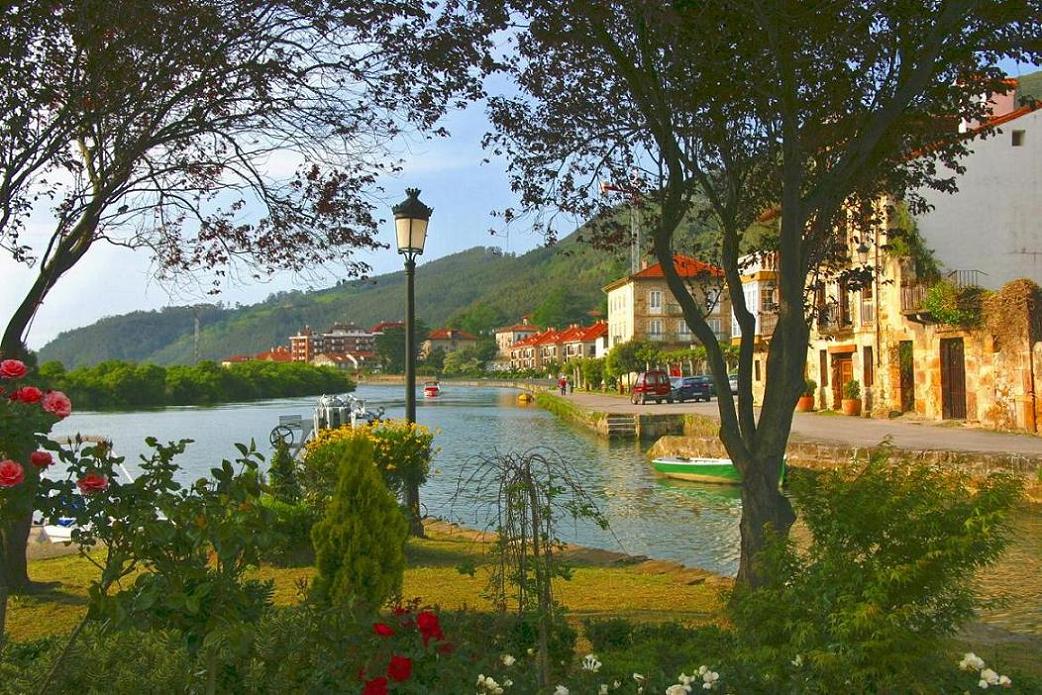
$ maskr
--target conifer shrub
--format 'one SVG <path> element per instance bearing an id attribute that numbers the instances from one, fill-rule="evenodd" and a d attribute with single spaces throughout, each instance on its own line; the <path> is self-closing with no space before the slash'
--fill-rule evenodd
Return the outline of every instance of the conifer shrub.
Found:
<path id="1" fill-rule="evenodd" d="M 297 473 L 297 466 L 286 442 L 279 440 L 275 446 L 268 474 L 271 496 L 278 501 L 289 504 L 293 504 L 300 500 L 302 492 Z"/>
<path id="2" fill-rule="evenodd" d="M 408 531 L 408 524 L 395 498 L 388 489 L 374 462 L 373 445 L 365 435 L 343 439 L 338 482 L 323 517 L 312 530 L 317 572 L 312 589 L 312 598 L 320 603 L 349 604 L 353 599 L 371 606 L 379 606 L 400 590 L 404 568 L 404 546 Z"/>

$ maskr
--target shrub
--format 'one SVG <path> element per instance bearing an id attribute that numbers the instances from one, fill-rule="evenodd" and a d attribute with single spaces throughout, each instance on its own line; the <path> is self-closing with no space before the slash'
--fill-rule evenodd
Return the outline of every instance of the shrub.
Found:
<path id="1" fill-rule="evenodd" d="M 815 397 L 817 390 L 817 384 L 814 380 L 810 379 L 806 379 L 802 395 L 805 397 Z"/>
<path id="2" fill-rule="evenodd" d="M 858 400 L 861 396 L 860 385 L 858 381 L 852 379 L 843 384 L 843 398 L 850 400 Z"/>
<path id="3" fill-rule="evenodd" d="M 313 509 L 301 503 L 292 504 L 270 497 L 264 497 L 261 502 L 271 513 L 273 519 L 270 528 L 272 536 L 271 543 L 262 551 L 262 559 L 278 566 L 295 566 L 310 565 L 314 560 L 314 552 L 311 537 L 311 531 L 318 518 Z"/>
<path id="4" fill-rule="evenodd" d="M 633 625 L 628 621 L 622 618 L 608 618 L 606 619 L 587 619 L 583 621 L 584 631 L 586 637 L 595 651 L 600 652 L 628 647 L 632 643 L 633 631 Z"/>
<path id="5" fill-rule="evenodd" d="M 915 692 L 922 675 L 940 660 L 941 641 L 973 614 L 977 603 L 971 584 L 973 572 L 997 559 L 1009 539 L 1008 512 L 1019 496 L 1020 483 L 1010 475 L 994 475 L 975 483 L 971 493 L 967 475 L 907 461 L 892 462 L 889 447 L 884 447 L 855 469 L 794 478 L 791 488 L 801 516 L 812 536 L 810 547 L 801 553 L 787 538 L 773 538 L 761 558 L 766 585 L 752 590 L 736 588 L 731 601 L 731 615 L 751 660 L 779 669 L 799 656 L 804 666 L 798 692 Z"/>
<path id="6" fill-rule="evenodd" d="M 297 464 L 290 452 L 288 444 L 279 439 L 272 455 L 268 476 L 269 480 L 269 486 L 272 497 L 278 501 L 290 504 L 296 503 L 301 497 L 302 491 L 297 474 Z"/>
<path id="7" fill-rule="evenodd" d="M 373 461 L 380 472 L 388 489 L 398 497 L 408 483 L 414 481 L 420 486 L 427 480 L 430 463 L 434 453 L 432 433 L 428 428 L 401 420 L 386 420 L 354 429 L 346 427 L 321 432 L 306 448 L 300 474 L 303 496 L 306 503 L 319 511 L 323 510 L 338 479 L 340 462 L 347 456 L 353 442 L 360 436 L 370 439 L 373 445 Z"/>
<path id="8" fill-rule="evenodd" d="M 972 287 L 960 287 L 949 281 L 940 281 L 930 287 L 923 298 L 923 308 L 937 321 L 943 324 L 962 326 L 975 326 L 980 324 L 982 316 L 982 301 L 984 294 L 982 288 Z"/>
<path id="9" fill-rule="evenodd" d="M 312 596 L 319 602 L 346 605 L 354 598 L 372 606 L 381 605 L 393 594 L 400 590 L 404 568 L 404 546 L 408 531 L 408 525 L 392 494 L 388 490 L 373 461 L 373 445 L 367 436 L 359 435 L 343 442 L 343 457 L 340 463 L 340 475 L 333 495 L 323 517 L 311 530 L 318 573 L 314 581 Z"/>

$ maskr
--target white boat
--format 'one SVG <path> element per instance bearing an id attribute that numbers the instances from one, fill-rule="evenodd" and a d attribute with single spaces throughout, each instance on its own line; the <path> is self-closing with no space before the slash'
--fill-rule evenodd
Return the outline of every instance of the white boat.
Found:
<path id="1" fill-rule="evenodd" d="M 424 383 L 424 398 L 435 398 L 439 396 L 441 392 L 440 386 L 437 381 L 432 381 Z"/>

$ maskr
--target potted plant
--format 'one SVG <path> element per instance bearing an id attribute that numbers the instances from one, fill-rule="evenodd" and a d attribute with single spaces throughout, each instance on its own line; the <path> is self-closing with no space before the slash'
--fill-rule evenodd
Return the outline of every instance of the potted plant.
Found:
<path id="1" fill-rule="evenodd" d="M 861 412 L 861 399 L 860 385 L 857 380 L 850 380 L 843 385 L 843 396 L 841 405 L 843 414 L 850 416 L 858 416 Z"/>
<path id="2" fill-rule="evenodd" d="M 796 412 L 810 412 L 814 410 L 815 400 L 817 385 L 815 381 L 808 378 L 805 382 L 805 387 L 797 403 L 796 408 Z"/>

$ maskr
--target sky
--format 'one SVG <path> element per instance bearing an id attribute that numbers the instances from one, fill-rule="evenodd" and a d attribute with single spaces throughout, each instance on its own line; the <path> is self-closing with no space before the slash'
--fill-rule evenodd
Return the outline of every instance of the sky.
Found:
<path id="1" fill-rule="evenodd" d="M 501 160 L 485 164 L 481 138 L 490 127 L 482 103 L 449 115 L 444 122 L 451 137 L 432 140 L 414 137 L 396 144 L 405 169 L 396 177 L 382 179 L 387 222 L 379 229 L 379 238 L 391 248 L 357 255 L 371 266 L 373 276 L 401 269 L 402 260 L 396 251 L 389 207 L 404 199 L 406 186 L 421 188 L 421 199 L 434 209 L 422 263 L 479 245 L 499 246 L 508 251 L 525 252 L 543 243 L 543 238 L 521 223 L 515 223 L 505 236 L 502 222 L 491 217 L 490 213 L 516 204 Z M 38 349 L 62 331 L 90 324 L 102 317 L 175 305 L 222 301 L 226 304 L 255 303 L 280 290 L 330 287 L 340 278 L 336 275 L 300 277 L 285 273 L 261 282 L 238 282 L 226 285 L 219 296 L 206 295 L 206 280 L 191 285 L 165 286 L 156 281 L 148 253 L 98 244 L 55 285 L 37 314 L 28 333 L 29 348 Z M 36 275 L 31 270 L 0 254 L 0 318 L 5 320 L 15 309 Z M 26 241 L 43 238 L 50 226 L 45 216 L 29 225 Z M 1009 63 L 1000 65 L 1013 77 L 1038 68 Z M 490 236 L 490 227 L 501 231 L 497 237 Z"/>

